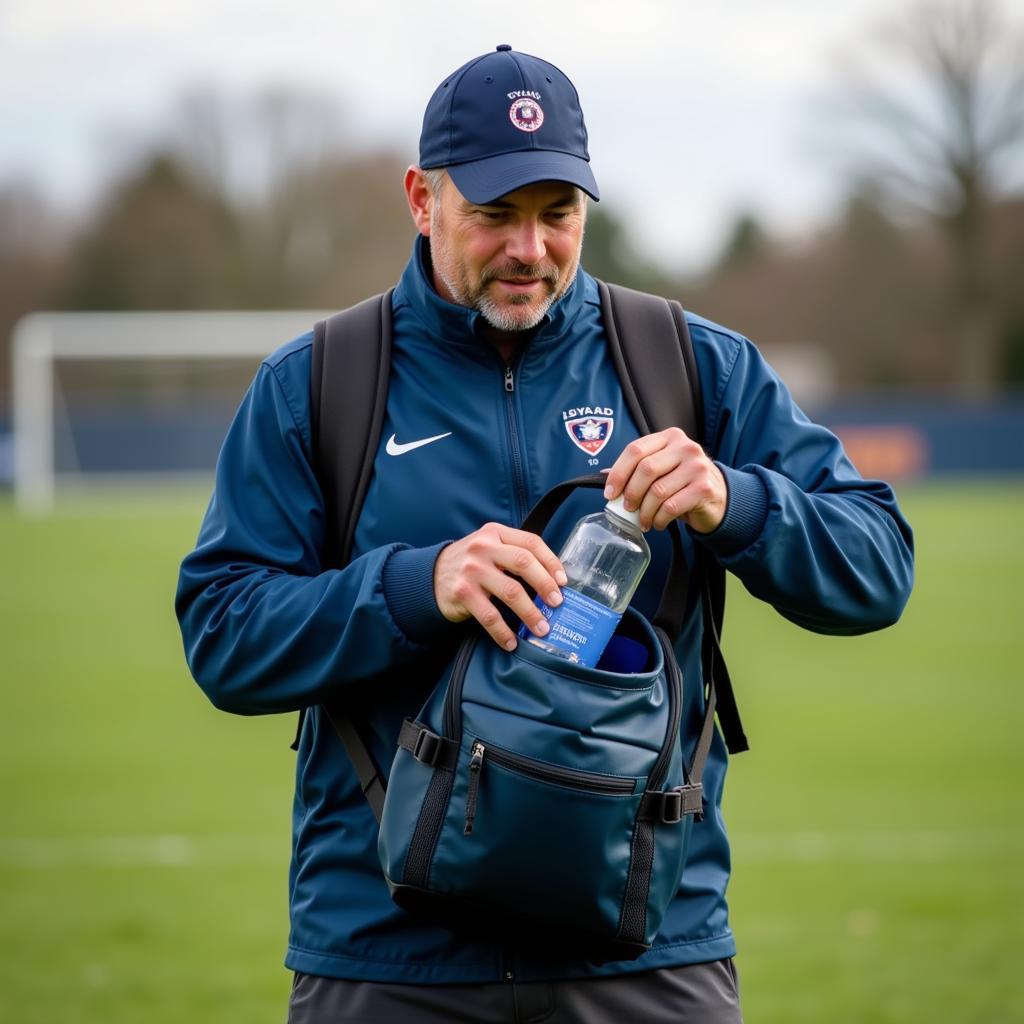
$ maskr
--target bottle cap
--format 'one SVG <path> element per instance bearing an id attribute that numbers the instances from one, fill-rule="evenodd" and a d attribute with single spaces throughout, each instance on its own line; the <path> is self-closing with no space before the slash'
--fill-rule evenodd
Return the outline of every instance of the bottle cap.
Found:
<path id="1" fill-rule="evenodd" d="M 640 519 L 638 511 L 627 511 L 624 506 L 624 495 L 620 495 L 606 502 L 606 508 L 614 514 L 639 528 L 641 527 Z"/>

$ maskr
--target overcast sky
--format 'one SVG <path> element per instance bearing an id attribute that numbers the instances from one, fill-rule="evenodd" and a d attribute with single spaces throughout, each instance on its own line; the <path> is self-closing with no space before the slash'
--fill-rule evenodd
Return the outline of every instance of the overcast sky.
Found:
<path id="1" fill-rule="evenodd" d="M 82 205 L 112 160 L 109 129 L 163 123 L 176 97 L 188 86 L 206 82 L 234 96 L 282 84 L 336 97 L 348 112 L 352 130 L 374 140 L 391 141 L 414 162 L 423 106 L 440 79 L 462 63 L 504 41 L 559 65 L 579 88 L 588 125 L 592 163 L 603 194 L 629 221 L 634 237 L 671 266 L 692 269 L 717 248 L 734 213 L 752 207 L 780 230 L 797 231 L 829 214 L 841 186 L 823 146 L 813 144 L 813 100 L 834 84 L 835 55 L 880 18 L 908 7 L 914 0 L 618 0 L 522 1 L 508 5 L 469 0 L 417 4 L 385 0 L 364 3 L 246 0 L 0 0 L 0 181 L 18 175 L 36 182 L 61 203 Z"/>

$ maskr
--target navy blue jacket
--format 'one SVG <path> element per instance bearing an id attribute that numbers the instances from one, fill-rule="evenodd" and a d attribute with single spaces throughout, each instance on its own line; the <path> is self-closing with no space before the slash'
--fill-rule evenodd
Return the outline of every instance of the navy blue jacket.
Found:
<path id="1" fill-rule="evenodd" d="M 459 632 L 438 612 L 432 589 L 433 564 L 443 544 L 493 521 L 518 525 L 533 502 L 559 480 L 610 467 L 624 446 L 637 436 L 606 346 L 596 285 L 583 271 L 510 368 L 477 333 L 478 313 L 443 301 L 429 284 L 419 244 L 393 297 L 395 340 L 387 413 L 373 478 L 357 525 L 353 561 L 342 570 L 321 568 L 326 523 L 322 496 L 310 462 L 310 333 L 265 359 L 230 428 L 218 462 L 215 488 L 195 549 L 182 564 L 176 605 L 191 673 L 217 707 L 239 714 L 274 714 L 346 698 L 370 722 L 375 756 L 389 764 L 403 717 L 417 714 Z M 807 419 L 749 340 L 688 313 L 704 398 L 706 446 L 723 470 L 730 491 L 724 522 L 707 537 L 684 531 L 687 556 L 701 543 L 752 592 L 794 622 L 815 632 L 852 635 L 884 627 L 898 619 L 912 585 L 912 537 L 887 484 L 860 478 L 834 435 Z M 511 971 L 521 980 L 617 973 L 717 959 L 735 953 L 724 897 L 731 862 L 719 806 L 727 763 L 724 745 L 716 734 L 704 778 L 709 813 L 694 828 L 684 877 L 654 947 L 637 961 L 596 967 L 584 962 L 543 960 L 521 950 L 461 938 L 409 916 L 391 903 L 376 856 L 376 824 L 336 735 L 315 709 L 306 719 L 298 752 L 290 882 L 291 932 L 286 964 L 304 973 L 387 982 L 444 983 L 497 981 Z M 684 751 L 692 750 L 703 708 L 699 658 L 702 623 L 694 613 L 676 643 L 687 684 L 683 721 Z M 667 536 L 651 532 L 652 564 L 633 603 L 649 616 L 655 609 L 667 561 Z M 556 552 L 574 520 L 601 505 L 597 492 L 576 492 L 551 523 L 545 538 Z M 610 421 L 602 448 L 579 444 L 566 424 L 582 415 Z M 387 447 L 448 435 L 393 456 Z"/>

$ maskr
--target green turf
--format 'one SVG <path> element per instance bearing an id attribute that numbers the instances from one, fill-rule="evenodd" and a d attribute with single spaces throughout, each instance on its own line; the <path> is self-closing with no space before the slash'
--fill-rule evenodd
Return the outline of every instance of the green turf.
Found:
<path id="1" fill-rule="evenodd" d="M 1024 946 L 1024 756 L 1021 752 L 1024 634 L 1016 593 L 1024 574 L 1024 483 L 917 487 L 902 496 L 918 540 L 918 586 L 902 623 L 872 638 L 831 639 L 806 635 L 732 587 L 725 644 L 755 750 L 732 763 L 726 811 L 733 835 L 735 875 L 730 894 L 747 1018 L 752 1024 L 935 1022 L 994 1024 L 1024 1021 L 1024 987 L 1017 961 Z M 113 508 L 104 500 L 74 501 L 50 518 L 26 522 L 0 503 L 0 625 L 4 707 L 0 731 L 0 1020 L 13 1022 L 265 1024 L 281 1021 L 290 978 L 281 965 L 286 937 L 286 874 L 292 767 L 289 718 L 241 719 L 215 712 L 186 674 L 171 605 L 177 562 L 192 542 L 205 499 L 187 496 L 148 501 L 127 495 Z"/>

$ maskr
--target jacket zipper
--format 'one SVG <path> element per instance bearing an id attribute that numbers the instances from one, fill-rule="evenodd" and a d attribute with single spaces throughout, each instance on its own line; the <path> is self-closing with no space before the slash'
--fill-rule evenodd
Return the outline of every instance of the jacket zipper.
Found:
<path id="1" fill-rule="evenodd" d="M 524 465 L 515 410 L 515 373 L 513 364 L 509 363 L 504 366 L 504 382 L 506 423 L 510 447 L 516 508 L 516 526 L 524 520 L 529 510 L 529 506 Z"/>
<path id="2" fill-rule="evenodd" d="M 473 831 L 478 802 L 480 781 L 485 759 L 507 770 L 545 783 L 587 792 L 612 795 L 628 795 L 635 792 L 637 780 L 605 775 L 549 764 L 492 746 L 485 746 L 480 740 L 476 740 L 471 747 L 464 834 L 469 836 Z"/>

